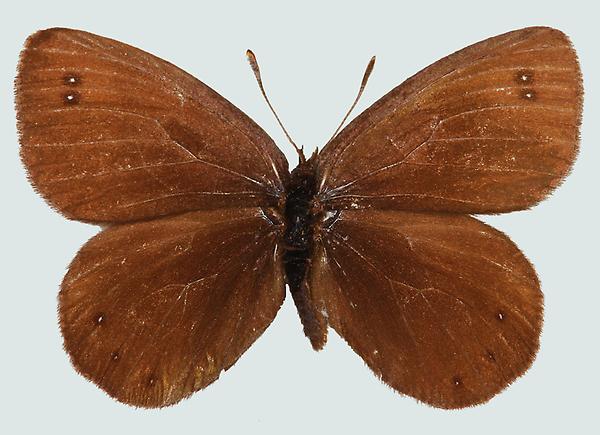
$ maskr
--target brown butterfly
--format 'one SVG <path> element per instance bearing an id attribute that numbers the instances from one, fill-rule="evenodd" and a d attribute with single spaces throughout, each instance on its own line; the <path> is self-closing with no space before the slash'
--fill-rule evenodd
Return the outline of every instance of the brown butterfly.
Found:
<path id="1" fill-rule="evenodd" d="M 478 43 L 440 60 L 399 85 L 354 120 L 307 160 L 299 149 L 300 163 L 290 174 L 286 159 L 267 134 L 242 112 L 206 85 L 169 63 L 129 45 L 81 31 L 57 28 L 37 32 L 27 40 L 17 72 L 16 101 L 22 160 L 37 191 L 57 210 L 71 219 L 103 225 L 103 230 L 83 247 L 72 262 L 62 284 L 59 299 L 60 324 L 66 348 L 76 369 L 120 402 L 142 407 L 169 406 L 210 384 L 229 368 L 271 323 L 283 301 L 287 282 L 309 341 L 317 351 L 325 345 L 328 325 L 335 329 L 381 380 L 398 391 L 438 408 L 459 408 L 486 402 L 527 370 L 537 352 L 543 315 L 542 296 L 534 268 L 506 235 L 469 216 L 527 209 L 545 198 L 566 177 L 576 156 L 582 105 L 582 82 L 576 55 L 567 37 L 556 29 L 537 27 L 513 31 Z M 264 95 L 256 59 L 247 53 Z M 372 59 L 363 78 L 360 94 L 373 67 Z"/>

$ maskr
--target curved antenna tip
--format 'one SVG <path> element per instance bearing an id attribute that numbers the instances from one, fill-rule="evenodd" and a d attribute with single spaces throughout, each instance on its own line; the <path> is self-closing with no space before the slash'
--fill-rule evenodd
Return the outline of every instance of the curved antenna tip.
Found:
<path id="1" fill-rule="evenodd" d="M 358 93 L 355 99 L 350 108 L 342 120 L 342 121 L 331 137 L 327 142 L 326 145 L 334 139 L 342 128 L 345 122 L 357 104 L 366 86 L 368 80 L 374 68 L 376 56 L 372 56 L 365 70 L 360 86 Z"/>
<path id="2" fill-rule="evenodd" d="M 259 65 L 255 55 L 251 49 L 246 50 L 246 55 L 257 82 L 260 90 L 268 106 L 273 114 L 288 140 L 292 145 L 298 154 L 301 163 L 306 161 L 305 157 L 303 153 L 303 149 L 298 147 L 289 134 L 285 128 L 279 117 L 270 102 L 265 91 L 262 81 Z"/>
<path id="3" fill-rule="evenodd" d="M 376 60 L 376 56 L 372 56 L 369 62 L 364 75 L 362 85 L 365 86 L 368 79 L 374 67 Z"/>

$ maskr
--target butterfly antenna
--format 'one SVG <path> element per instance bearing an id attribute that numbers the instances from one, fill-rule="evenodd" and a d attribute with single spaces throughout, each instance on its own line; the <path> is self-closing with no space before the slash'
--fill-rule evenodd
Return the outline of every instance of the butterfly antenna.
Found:
<path id="1" fill-rule="evenodd" d="M 374 55 L 370 60 L 367 66 L 362 79 L 358 94 L 355 99 L 350 108 L 342 120 L 340 124 L 331 137 L 327 142 L 328 143 L 334 139 L 341 129 L 349 116 L 357 104 L 359 100 L 362 95 L 375 64 L 376 58 Z"/>
<path id="2" fill-rule="evenodd" d="M 249 49 L 245 52 L 256 79 L 261 92 L 268 106 L 275 117 L 280 126 L 288 140 L 292 145 L 295 149 L 299 157 L 301 163 L 307 161 L 303 152 L 303 148 L 298 147 L 289 134 L 285 128 L 279 117 L 274 109 L 267 96 L 262 82 L 261 75 L 258 63 L 255 54 Z"/>

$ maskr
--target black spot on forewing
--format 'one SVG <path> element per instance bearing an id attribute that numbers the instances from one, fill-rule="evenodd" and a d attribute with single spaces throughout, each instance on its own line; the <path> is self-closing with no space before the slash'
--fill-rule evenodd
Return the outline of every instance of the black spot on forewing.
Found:
<path id="1" fill-rule="evenodd" d="M 66 93 L 63 95 L 63 102 L 67 105 L 74 105 L 79 103 L 81 98 L 79 93 L 75 91 L 71 91 Z"/>
<path id="2" fill-rule="evenodd" d="M 78 75 L 74 73 L 68 73 L 63 76 L 63 83 L 68 86 L 76 86 L 81 85 L 82 81 L 81 77 Z"/>
<path id="3" fill-rule="evenodd" d="M 533 89 L 529 88 L 525 88 L 521 90 L 520 95 L 522 99 L 529 101 L 535 101 L 537 97 L 536 93 Z"/>
<path id="4" fill-rule="evenodd" d="M 525 85 L 530 85 L 533 83 L 534 79 L 534 72 L 531 70 L 527 69 L 523 69 L 518 71 L 515 76 L 515 80 L 518 84 Z"/>

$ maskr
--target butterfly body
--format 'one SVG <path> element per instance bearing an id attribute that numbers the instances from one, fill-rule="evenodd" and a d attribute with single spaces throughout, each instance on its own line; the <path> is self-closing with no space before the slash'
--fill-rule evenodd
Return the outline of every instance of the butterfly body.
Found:
<path id="1" fill-rule="evenodd" d="M 318 326 L 315 310 L 311 304 L 307 295 L 306 282 L 307 273 L 314 247 L 314 240 L 316 224 L 322 215 L 316 211 L 315 202 L 317 189 L 316 182 L 316 161 L 318 157 L 315 152 L 307 161 L 302 154 L 299 165 L 291 172 L 285 204 L 286 230 L 283 243 L 286 279 L 303 325 L 305 333 L 311 340 L 314 347 L 321 348 L 324 344 L 325 339 Z"/>
<path id="2" fill-rule="evenodd" d="M 534 27 L 509 32 L 474 44 L 432 64 L 389 92 L 335 135 L 324 148 L 289 172 L 286 158 L 266 132 L 222 96 L 176 66 L 132 46 L 83 31 L 56 28 L 37 32 L 27 40 L 19 63 L 15 95 L 23 163 L 37 192 L 68 218 L 102 225 L 102 230 L 82 247 L 69 267 L 59 294 L 59 317 L 65 348 L 75 368 L 117 400 L 139 407 L 169 406 L 214 382 L 224 370 L 230 368 L 271 323 L 284 300 L 287 282 L 306 334 L 315 350 L 323 348 L 329 328 L 340 334 L 380 380 L 402 393 L 439 408 L 459 408 L 484 403 L 529 369 L 539 346 L 543 315 L 543 297 L 534 268 L 509 237 L 471 216 L 528 209 L 547 197 L 568 174 L 577 154 L 583 90 L 577 57 L 567 36 L 554 28 Z"/>

